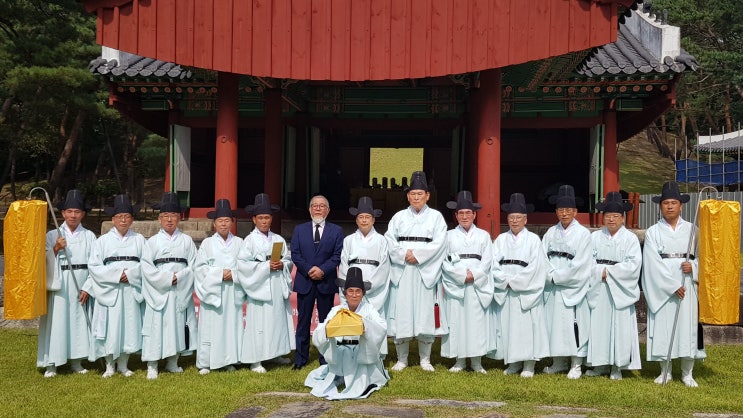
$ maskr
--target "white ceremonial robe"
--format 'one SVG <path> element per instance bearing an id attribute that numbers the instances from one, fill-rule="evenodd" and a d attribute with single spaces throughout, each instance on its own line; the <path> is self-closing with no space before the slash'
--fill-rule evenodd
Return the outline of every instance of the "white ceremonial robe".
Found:
<path id="1" fill-rule="evenodd" d="M 495 286 L 494 298 L 499 320 L 499 326 L 497 334 L 497 351 L 488 356 L 497 359 L 502 359 L 507 364 L 523 361 L 537 361 L 549 355 L 549 342 L 543 295 L 546 271 L 548 264 L 541 242 L 538 236 L 525 228 L 516 236 L 510 231 L 499 235 L 494 242 L 492 270 Z M 514 261 L 522 261 L 528 265 L 510 264 Z"/>
<path id="2" fill-rule="evenodd" d="M 312 388 L 311 394 L 315 396 L 333 400 L 366 398 L 373 392 L 379 389 L 387 383 L 389 377 L 380 357 L 380 347 L 385 344 L 387 335 L 385 319 L 379 315 L 378 311 L 364 297 L 355 312 L 362 317 L 364 325 L 364 331 L 362 335 L 357 337 L 339 337 L 327 338 L 325 326 L 338 312 L 342 308 L 349 309 L 346 303 L 336 306 L 331 310 L 323 323 L 319 324 L 313 333 L 312 338 L 313 343 L 324 357 L 327 363 L 309 373 L 304 383 L 308 387 Z M 359 344 L 347 345 L 341 344 L 345 340 L 357 340 Z M 340 385 L 346 386 L 340 393 L 337 388 Z"/>
<path id="3" fill-rule="evenodd" d="M 285 241 L 281 236 L 269 231 L 268 237 L 256 228 L 244 239 L 242 247 L 238 255 L 238 282 L 247 296 L 245 327 L 241 337 L 241 348 L 240 362 L 250 364 L 268 360 L 287 354 L 294 348 L 295 343 L 293 323 L 289 299 L 292 284 L 291 271 L 293 264 L 290 258 L 290 252 Z M 283 266 L 282 271 L 271 271 L 269 263 L 273 245 L 276 241 L 282 243 L 281 259 Z"/>
<path id="4" fill-rule="evenodd" d="M 640 369 L 641 365 L 635 304 L 640 297 L 639 280 L 642 258 L 639 241 L 636 235 L 622 226 L 612 237 L 605 227 L 591 234 L 594 260 L 598 263 L 593 266 L 587 298 L 591 313 L 591 323 L 587 361 L 589 366 L 600 366 L 605 365 L 616 366 L 622 369 Z M 602 280 L 603 270 L 606 270 L 606 281 Z M 618 262 L 612 265 L 600 261 Z"/>
<path id="5" fill-rule="evenodd" d="M 145 303 L 145 309 L 143 325 L 142 361 L 155 361 L 167 358 L 177 354 L 191 354 L 197 348 L 197 327 L 193 296 L 194 280 L 193 268 L 196 256 L 196 248 L 191 237 L 176 229 L 172 236 L 161 229 L 159 233 L 148 239 L 147 252 L 142 263 L 143 278 L 142 293 Z M 155 263 L 156 260 L 169 259 L 174 258 L 185 259 L 186 263 L 172 261 Z M 177 278 L 176 286 L 172 284 L 173 273 Z"/>
<path id="6" fill-rule="evenodd" d="M 390 275 L 390 265 L 387 240 L 372 227 L 366 237 L 358 230 L 344 238 L 338 277 L 344 281 L 349 267 L 357 267 L 361 269 L 363 280 L 371 284 L 371 288 L 366 291 L 365 297 L 375 307 L 382 317 L 386 317 L 386 304 L 389 291 Z M 339 291 L 340 302 L 345 302 L 342 285 Z M 369 262 L 377 261 L 378 265 Z M 352 264 L 348 262 L 355 260 Z"/>
<path id="7" fill-rule="evenodd" d="M 391 265 L 390 278 L 391 282 L 387 308 L 388 334 L 398 339 L 425 336 L 444 335 L 448 329 L 444 310 L 440 309 L 440 325 L 438 329 L 435 324 L 434 305 L 443 300 L 439 287 L 441 272 L 441 266 L 446 256 L 446 234 L 447 226 L 440 212 L 425 206 L 418 214 L 411 207 L 397 212 L 390 220 L 385 237 L 387 239 Z M 412 249 L 419 264 L 407 264 L 404 259 L 408 249 Z M 431 242 L 415 241 L 398 241 L 399 237 L 431 238 Z"/>
<path id="8" fill-rule="evenodd" d="M 473 224 L 467 232 L 460 225 L 447 232 L 447 256 L 442 267 L 442 280 L 444 292 L 444 307 L 448 324 L 448 334 L 442 337 L 441 356 L 449 358 L 457 358 L 480 357 L 495 349 L 495 341 L 488 337 L 488 330 L 496 326 L 495 316 L 491 306 L 493 299 L 494 284 L 490 273 L 492 257 L 492 242 L 489 234 Z M 465 283 L 468 269 L 474 277 L 474 283 Z M 479 255 L 482 259 L 464 257 L 471 255 Z"/>
<path id="9" fill-rule="evenodd" d="M 667 358 L 676 309 L 680 302 L 680 307 L 676 332 L 670 358 L 687 358 L 702 359 L 706 357 L 706 352 L 698 343 L 698 271 L 698 260 L 690 260 L 693 270 L 691 274 L 682 274 L 681 264 L 686 258 L 661 258 L 661 254 L 687 254 L 689 239 L 694 225 L 680 218 L 674 231 L 663 219 L 647 229 L 644 241 L 642 287 L 647 304 L 647 350 L 646 357 L 648 361 L 661 361 Z M 683 285 L 685 289 L 685 297 L 681 300 L 674 294 Z M 697 255 L 697 246 L 696 241 L 691 248 L 691 253 Z"/>
<path id="10" fill-rule="evenodd" d="M 590 311 L 586 298 L 593 261 L 589 230 L 573 220 L 566 230 L 560 223 L 551 227 L 542 239 L 543 248 L 548 258 L 548 264 L 544 294 L 545 302 L 545 310 L 551 356 L 585 356 L 590 330 Z M 548 256 L 553 251 L 567 253 L 573 255 L 572 259 L 562 256 Z M 576 344 L 575 324 L 577 325 L 578 335 Z"/>
<path id="11" fill-rule="evenodd" d="M 94 233 L 86 229 L 81 225 L 72 233 L 65 223 L 60 228 L 67 243 L 66 251 L 62 248 L 55 257 L 53 248 L 59 235 L 58 230 L 49 231 L 46 235 L 47 314 L 40 317 L 38 338 L 37 367 L 58 366 L 66 364 L 69 359 L 77 359 L 88 358 L 92 350 L 91 330 L 86 315 L 92 312 L 87 308 L 95 302 L 91 298 L 84 306 L 79 301 L 80 291 L 89 278 L 88 268 L 69 271 L 68 265 L 87 265 L 89 256 L 96 238 Z"/>
<path id="12" fill-rule="evenodd" d="M 123 238 L 114 227 L 109 232 L 99 237 L 95 242 L 88 261 L 90 278 L 82 289 L 95 297 L 92 323 L 95 352 L 89 357 L 90 361 L 109 355 L 116 359 L 122 354 L 132 354 L 141 350 L 142 338 L 142 291 L 141 259 L 144 253 L 146 244 L 145 237 L 129 229 Z M 127 257 L 138 257 L 140 261 L 104 261 L 110 257 Z M 121 274 L 125 271 L 128 283 L 120 282 Z"/>
<path id="13" fill-rule="evenodd" d="M 222 239 L 220 235 L 216 233 L 203 241 L 198 250 L 194 267 L 194 291 L 200 302 L 198 317 L 198 344 L 196 366 L 200 369 L 219 369 L 239 362 L 243 327 L 243 316 L 242 312 L 245 295 L 241 287 L 237 284 L 239 277 L 237 257 L 244 241 L 240 238 L 229 234 L 227 240 Z M 232 281 L 223 281 L 223 270 L 231 270 Z"/>

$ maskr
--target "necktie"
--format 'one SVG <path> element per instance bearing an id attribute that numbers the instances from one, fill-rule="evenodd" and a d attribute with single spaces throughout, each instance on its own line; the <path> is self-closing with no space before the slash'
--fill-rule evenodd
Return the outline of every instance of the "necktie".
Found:
<path id="1" fill-rule="evenodd" d="M 315 226 L 314 239 L 314 243 L 317 244 L 320 242 L 320 224 L 316 224 Z"/>

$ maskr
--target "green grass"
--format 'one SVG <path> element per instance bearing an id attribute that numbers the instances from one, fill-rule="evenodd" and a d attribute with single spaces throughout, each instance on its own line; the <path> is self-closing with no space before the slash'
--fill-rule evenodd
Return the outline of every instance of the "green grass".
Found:
<path id="1" fill-rule="evenodd" d="M 618 158 L 620 165 L 620 188 L 629 192 L 637 192 L 643 194 L 656 194 L 660 192 L 663 184 L 667 181 L 675 179 L 675 169 L 674 162 L 670 159 L 661 157 L 654 145 L 648 142 L 644 134 L 640 134 L 620 144 L 618 151 Z"/>
<path id="2" fill-rule="evenodd" d="M 455 374 L 445 371 L 454 361 L 433 356 L 436 373 L 427 373 L 415 366 L 393 374 L 388 386 L 373 394 L 370 399 L 351 402 L 328 402 L 330 409 L 325 416 L 334 417 L 349 416 L 342 410 L 352 404 L 394 405 L 397 399 L 448 399 L 464 401 L 487 401 L 506 402 L 505 406 L 493 410 L 456 408 L 441 406 L 422 408 L 429 417 L 479 416 L 494 412 L 513 417 L 540 416 L 571 411 L 549 411 L 539 407 L 544 405 L 593 409 L 577 413 L 592 416 L 634 417 L 640 416 L 667 417 L 691 417 L 694 412 L 743 414 L 743 402 L 739 401 L 743 388 L 743 350 L 738 346 L 710 346 L 708 350 L 709 359 L 695 368 L 695 376 L 700 385 L 697 389 L 687 388 L 676 379 L 665 388 L 651 382 L 659 371 L 657 364 L 646 364 L 643 371 L 625 372 L 623 381 L 611 381 L 606 378 L 584 378 L 574 381 L 566 379 L 565 375 L 552 376 L 539 373 L 532 379 L 503 375 L 501 362 L 483 361 L 490 374 L 482 375 L 469 372 Z M 101 379 L 99 369 L 86 375 L 71 374 L 64 366 L 57 377 L 46 380 L 35 366 L 37 330 L 4 330 L 0 334 L 0 416 L 89 416 L 148 416 L 219 417 L 244 407 L 261 406 L 266 408 L 260 416 L 268 416 L 286 403 L 315 400 L 309 397 L 260 395 L 265 392 L 310 392 L 302 385 L 308 369 L 297 372 L 290 370 L 290 366 L 270 366 L 267 374 L 259 375 L 244 369 L 233 372 L 214 372 L 205 376 L 199 375 L 191 359 L 181 362 L 186 371 L 180 375 L 162 373 L 156 381 L 146 381 L 144 368 L 135 355 L 130 364 L 136 375 L 128 379 L 117 375 L 109 379 Z M 417 363 L 417 355 L 411 352 L 411 363 Z M 440 352 L 436 342 L 433 353 Z M 676 364 L 675 374 L 680 373 Z"/>

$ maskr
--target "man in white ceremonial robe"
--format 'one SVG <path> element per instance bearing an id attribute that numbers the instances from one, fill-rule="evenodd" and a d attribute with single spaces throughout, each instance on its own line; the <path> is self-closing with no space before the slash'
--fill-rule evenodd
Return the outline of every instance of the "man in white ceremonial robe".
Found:
<path id="1" fill-rule="evenodd" d="M 215 210 L 207 212 L 207 217 L 214 220 L 215 233 L 203 241 L 198 250 L 194 267 L 194 291 L 200 302 L 198 316 L 198 340 L 196 365 L 202 375 L 208 374 L 211 370 L 222 369 L 229 371 L 235 371 L 234 365 L 239 363 L 243 328 L 243 306 L 245 295 L 241 287 L 235 283 L 238 279 L 238 255 L 244 240 L 232 234 L 231 230 L 235 221 L 235 211 L 231 209 L 230 201 L 226 199 L 218 199 L 215 205 Z"/>
<path id="2" fill-rule="evenodd" d="M 605 201 L 596 204 L 596 209 L 603 212 L 604 227 L 592 233 L 591 238 L 595 265 L 593 266 L 587 298 L 591 313 L 591 322 L 587 362 L 594 369 L 586 371 L 586 376 L 609 375 L 611 380 L 622 380 L 622 370 L 636 370 L 641 368 L 636 312 L 634 306 L 640 297 L 639 279 L 642 262 L 642 257 L 639 240 L 635 234 L 624 227 L 625 213 L 632 209 L 632 205 L 623 201 L 621 194 L 615 191 L 608 193 Z"/>
<path id="3" fill-rule="evenodd" d="M 332 309 L 324 321 L 318 325 L 313 334 L 312 342 L 328 362 L 309 373 L 304 384 L 312 389 L 311 394 L 315 396 L 334 400 L 367 398 L 371 393 L 378 390 L 387 383 L 389 377 L 380 357 L 380 347 L 387 342 L 386 321 L 363 295 L 371 287 L 371 283 L 363 281 L 362 270 L 357 267 L 349 267 L 344 284 L 345 301 Z M 363 323 L 363 333 L 357 336 L 327 337 L 326 328 L 328 324 L 338 313 L 341 309 L 347 309 L 361 316 Z M 339 386 L 344 386 L 343 391 L 338 391 Z"/>
<path id="4" fill-rule="evenodd" d="M 357 267 L 361 269 L 364 277 L 372 285 L 365 295 L 366 300 L 374 306 L 383 318 L 386 318 L 387 299 L 389 294 L 390 274 L 390 265 L 387 241 L 384 236 L 376 232 L 374 226 L 375 218 L 381 216 L 382 210 L 374 209 L 372 199 L 366 195 L 359 199 L 357 206 L 349 208 L 349 213 L 355 217 L 358 229 L 352 234 L 344 238 L 339 269 L 340 302 L 346 301 L 343 291 L 347 271 L 351 267 Z M 382 344 L 381 349 L 382 357 L 386 356 L 388 351 L 387 344 Z"/>
<path id="5" fill-rule="evenodd" d="M 559 222 L 548 230 L 541 241 L 548 258 L 548 263 L 544 295 L 550 351 L 554 363 L 544 369 L 544 373 L 551 374 L 568 371 L 567 379 L 579 379 L 582 374 L 582 365 L 587 355 L 588 341 L 590 329 L 590 311 L 586 297 L 593 262 L 589 230 L 581 225 L 575 218 L 577 214 L 577 202 L 572 185 L 563 185 L 558 189 L 558 194 L 550 197 L 548 202 L 556 204 L 556 212 Z M 568 368 L 568 358 L 571 364 Z"/>
<path id="6" fill-rule="evenodd" d="M 519 373 L 522 378 L 533 378 L 536 362 L 549 355 L 549 345 L 543 295 L 547 265 L 547 261 L 540 238 L 526 228 L 528 214 L 534 210 L 534 205 L 526 203 L 524 195 L 520 193 L 513 193 L 508 202 L 501 205 L 501 209 L 506 213 L 509 231 L 498 236 L 494 242 L 492 269 L 495 289 L 494 298 L 499 321 L 497 349 L 492 357 L 503 360 L 507 367 L 503 372 L 507 375 Z"/>
<path id="7" fill-rule="evenodd" d="M 193 297 L 193 287 L 194 281 L 193 268 L 196 256 L 196 247 L 191 237 L 181 232 L 178 227 L 182 210 L 177 194 L 173 192 L 165 192 L 160 203 L 152 206 L 160 211 L 158 218 L 161 228 L 158 233 L 147 240 L 147 251 L 142 261 L 143 282 L 142 287 L 142 294 L 145 301 L 145 308 L 142 333 L 143 337 L 141 358 L 143 362 L 147 362 L 147 379 L 156 379 L 158 375 L 158 360 L 167 359 L 165 370 L 172 373 L 180 373 L 184 370 L 178 366 L 179 356 L 192 354 L 196 350 L 197 340 L 197 327 Z"/>
<path id="8" fill-rule="evenodd" d="M 83 291 L 95 298 L 92 323 L 94 343 L 94 351 L 88 359 L 105 358 L 106 369 L 102 377 L 107 378 L 115 375 L 114 362 L 119 373 L 127 377 L 134 374 L 128 367 L 129 356 L 142 350 L 142 291 L 141 259 L 145 251 L 146 241 L 142 235 L 131 230 L 135 213 L 139 210 L 139 206 L 132 206 L 127 195 L 117 195 L 114 199 L 114 206 L 105 208 L 106 213 L 112 216 L 113 228 L 95 241 L 88 263 L 91 280 L 86 281 Z"/>
<path id="9" fill-rule="evenodd" d="M 391 281 L 387 312 L 388 332 L 394 339 L 398 360 L 391 370 L 400 371 L 407 367 L 410 341 L 414 338 L 418 340 L 418 347 L 421 369 L 432 372 L 435 370 L 430 361 L 431 349 L 435 336 L 445 333 L 448 328 L 444 311 L 438 309 L 438 301 L 444 301 L 439 288 L 441 273 L 441 266 L 446 256 L 446 234 L 447 226 L 441 213 L 427 206 L 430 195 L 424 171 L 416 171 L 411 176 L 410 186 L 407 192 L 409 207 L 398 212 L 390 219 L 385 237 L 388 243 L 391 265 L 390 279 Z M 439 311 L 438 325 L 435 310 Z"/>
<path id="10" fill-rule="evenodd" d="M 663 185 L 661 196 L 652 197 L 653 203 L 659 203 L 662 219 L 647 229 L 643 249 L 643 264 L 642 287 L 647 303 L 647 345 L 646 360 L 660 362 L 662 372 L 654 381 L 659 384 L 672 380 L 672 367 L 665 367 L 678 304 L 678 321 L 671 351 L 671 359 L 681 359 L 681 381 L 690 388 L 699 386 L 692 375 L 695 360 L 707 358 L 698 321 L 699 317 L 698 298 L 698 261 L 695 256 L 697 249 L 697 227 L 681 218 L 681 207 L 690 199 L 688 194 L 680 194 L 678 186 L 675 182 L 668 182 Z"/>
<path id="11" fill-rule="evenodd" d="M 476 213 L 482 206 L 474 202 L 470 191 L 460 191 L 457 196 L 457 200 L 448 202 L 446 206 L 454 211 L 459 226 L 447 232 L 447 256 L 442 265 L 442 280 L 444 292 L 443 306 L 445 310 L 448 326 L 448 333 L 442 337 L 441 356 L 449 358 L 456 358 L 456 362 L 448 371 L 459 372 L 466 368 L 466 361 L 469 357 L 472 370 L 479 373 L 486 374 L 481 362 L 481 357 L 496 349 L 495 340 L 489 338 L 488 330 L 495 326 L 495 316 L 491 306 L 493 299 L 494 284 L 490 273 L 492 257 L 492 243 L 490 234 L 475 225 Z"/>
<path id="12" fill-rule="evenodd" d="M 254 204 L 246 206 L 246 212 L 251 216 L 255 228 L 243 241 L 242 247 L 238 255 L 238 282 L 245 293 L 247 299 L 245 325 L 241 338 L 240 362 L 250 365 L 250 370 L 259 373 L 267 372 L 261 362 L 271 360 L 280 364 L 290 364 L 291 360 L 281 357 L 294 349 L 293 322 L 289 298 L 292 284 L 291 271 L 293 266 L 285 240 L 270 230 L 274 213 L 279 211 L 279 206 L 270 204 L 270 197 L 263 192 L 255 196 Z M 277 243 L 281 245 L 280 258 L 272 260 L 273 248 Z"/>
<path id="13" fill-rule="evenodd" d="M 83 227 L 81 223 L 87 211 L 81 192 L 77 190 L 69 190 L 65 200 L 58 205 L 64 221 L 60 228 L 47 232 L 46 238 L 47 314 L 39 318 L 37 367 L 45 367 L 44 377 L 55 377 L 59 366 L 65 365 L 69 359 L 71 371 L 79 373 L 88 372 L 81 364 L 81 359 L 87 359 L 91 353 L 91 332 L 88 311 L 88 297 L 83 299 L 81 290 L 89 277 L 87 262 L 96 238 L 94 233 Z"/>

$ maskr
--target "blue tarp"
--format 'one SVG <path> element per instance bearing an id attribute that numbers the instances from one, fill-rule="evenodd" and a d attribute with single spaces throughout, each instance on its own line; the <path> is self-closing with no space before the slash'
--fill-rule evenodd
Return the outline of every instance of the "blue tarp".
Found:
<path id="1" fill-rule="evenodd" d="M 700 183 L 717 186 L 743 183 L 743 161 L 734 161 L 723 163 L 714 163 L 710 164 L 693 160 L 676 160 L 676 181 L 682 183 Z"/>

